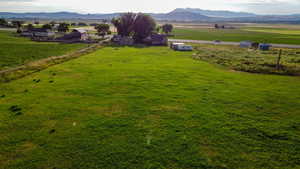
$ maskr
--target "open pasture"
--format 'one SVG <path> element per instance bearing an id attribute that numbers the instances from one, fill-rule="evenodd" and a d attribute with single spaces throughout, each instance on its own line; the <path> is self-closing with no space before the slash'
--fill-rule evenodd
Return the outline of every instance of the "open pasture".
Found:
<path id="1" fill-rule="evenodd" d="M 288 169 L 300 168 L 300 113 L 300 81 L 299 77 L 255 74 L 236 72 L 193 58 L 195 52 L 175 52 L 166 47 L 116 47 L 112 46 L 101 49 L 91 54 L 54 66 L 42 71 L 12 82 L 0 84 L 0 166 L 4 169 L 26 168 L 31 169 L 78 169 L 87 168 L 91 169 L 102 168 L 112 169 L 133 168 L 151 168 L 194 169 L 199 168 L 222 169 L 242 168 L 249 169 L 257 168 Z"/>

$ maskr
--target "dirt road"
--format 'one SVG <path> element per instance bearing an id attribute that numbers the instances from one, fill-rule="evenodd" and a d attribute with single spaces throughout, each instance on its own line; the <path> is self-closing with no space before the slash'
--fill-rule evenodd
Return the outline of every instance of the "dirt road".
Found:
<path id="1" fill-rule="evenodd" d="M 169 42 L 173 42 L 186 43 L 192 43 L 203 44 L 207 44 L 224 45 L 233 45 L 237 46 L 241 44 L 238 42 L 223 42 L 225 41 L 217 42 L 213 41 L 197 40 L 191 40 L 175 39 L 169 39 Z M 285 48 L 300 49 L 300 45 L 296 45 L 282 44 L 272 44 L 271 43 L 272 47 L 279 48 Z"/>

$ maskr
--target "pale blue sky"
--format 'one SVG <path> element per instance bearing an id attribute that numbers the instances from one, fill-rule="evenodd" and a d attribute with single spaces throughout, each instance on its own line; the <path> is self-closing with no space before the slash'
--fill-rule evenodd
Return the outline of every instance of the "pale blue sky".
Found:
<path id="1" fill-rule="evenodd" d="M 193 8 L 197 8 L 215 10 L 226 10 L 239 11 L 252 12 L 260 14 L 285 14 L 300 13 L 300 0 L 79 0 L 81 1 L 75 0 L 0 0 L 0 12 L 45 12 L 64 11 L 68 11 L 84 13 L 100 13 L 123 12 L 145 12 L 162 13 L 169 12 L 176 8 L 184 8 L 188 7 Z"/>

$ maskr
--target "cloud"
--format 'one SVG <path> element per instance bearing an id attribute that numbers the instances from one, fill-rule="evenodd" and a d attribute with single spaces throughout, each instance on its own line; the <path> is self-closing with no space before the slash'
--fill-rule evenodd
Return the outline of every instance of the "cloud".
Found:
<path id="1" fill-rule="evenodd" d="M 254 12 L 260 14 L 287 14 L 300 13 L 300 0 L 254 0 L 246 2 L 237 4 L 237 6 L 239 6 L 241 10 L 249 11 L 250 12 Z"/>
<path id="2" fill-rule="evenodd" d="M 33 2 L 37 0 L 1 0 L 0 3 L 16 3 L 29 2 Z"/>

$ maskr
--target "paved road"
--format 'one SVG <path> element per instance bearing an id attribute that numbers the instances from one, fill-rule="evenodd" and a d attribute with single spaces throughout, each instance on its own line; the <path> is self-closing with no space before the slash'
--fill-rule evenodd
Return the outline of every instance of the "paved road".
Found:
<path id="1" fill-rule="evenodd" d="M 241 43 L 237 42 L 222 42 L 224 41 L 218 42 L 211 41 L 199 40 L 192 40 L 176 39 L 169 39 L 169 42 L 173 42 L 188 43 L 206 44 L 225 45 L 233 45 L 237 46 Z M 300 49 L 300 45 L 296 45 L 282 44 L 272 44 L 271 43 L 272 47 L 281 48 L 285 48 Z"/>

